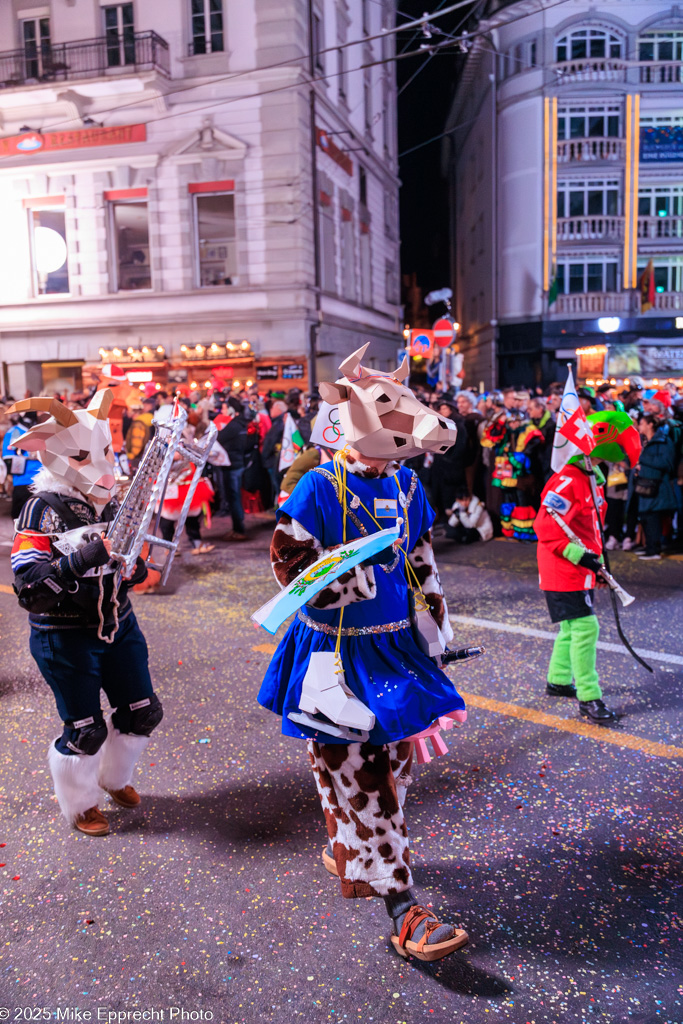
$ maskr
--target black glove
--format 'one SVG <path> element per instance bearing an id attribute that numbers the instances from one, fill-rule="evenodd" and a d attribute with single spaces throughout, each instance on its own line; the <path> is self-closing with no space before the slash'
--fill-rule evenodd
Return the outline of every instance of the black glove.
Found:
<path id="1" fill-rule="evenodd" d="M 579 561 L 579 565 L 590 570 L 596 574 L 599 574 L 603 567 L 597 556 L 594 554 L 586 551 Z"/>
<path id="2" fill-rule="evenodd" d="M 70 560 L 72 569 L 75 575 L 84 575 L 89 569 L 107 564 L 110 560 L 110 556 L 107 552 L 106 548 L 101 537 L 98 538 L 88 543 L 73 553 Z"/>
<path id="3" fill-rule="evenodd" d="M 363 566 L 371 566 L 383 564 L 390 564 L 395 558 L 397 556 L 392 544 L 362 562 Z"/>

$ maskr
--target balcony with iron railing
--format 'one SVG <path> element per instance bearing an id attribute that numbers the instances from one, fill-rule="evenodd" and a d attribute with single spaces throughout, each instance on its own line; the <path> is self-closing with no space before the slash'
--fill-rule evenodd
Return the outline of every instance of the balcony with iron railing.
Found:
<path id="1" fill-rule="evenodd" d="M 640 216 L 637 222 L 638 240 L 646 244 L 649 242 L 662 243 L 670 242 L 680 245 L 683 239 L 683 216 Z"/>
<path id="2" fill-rule="evenodd" d="M 558 218 L 557 223 L 557 239 L 558 245 L 593 242 L 610 243 L 620 243 L 624 237 L 624 218 L 620 216 L 595 215 L 589 216 Z"/>
<path id="3" fill-rule="evenodd" d="M 39 47 L 28 47 L 19 50 L 0 52 L 0 88 L 18 88 L 23 86 L 105 76 L 133 74 L 143 71 L 156 71 L 165 76 L 170 75 L 169 50 L 168 43 L 153 30 L 115 37 L 109 36 L 86 40 L 54 44 L 43 44 Z"/>
<path id="4" fill-rule="evenodd" d="M 610 137 L 589 137 L 558 140 L 557 147 L 557 158 L 559 163 L 591 163 L 625 161 L 625 139 Z"/>

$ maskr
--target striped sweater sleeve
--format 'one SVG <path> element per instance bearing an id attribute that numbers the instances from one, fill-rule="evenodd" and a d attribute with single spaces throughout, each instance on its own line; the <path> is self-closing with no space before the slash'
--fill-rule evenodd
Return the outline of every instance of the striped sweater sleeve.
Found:
<path id="1" fill-rule="evenodd" d="M 19 531 L 15 536 L 11 554 L 11 569 L 16 574 L 21 574 L 27 569 L 39 564 L 50 563 L 52 556 L 51 544 L 49 537 L 41 533 L 26 531 Z"/>

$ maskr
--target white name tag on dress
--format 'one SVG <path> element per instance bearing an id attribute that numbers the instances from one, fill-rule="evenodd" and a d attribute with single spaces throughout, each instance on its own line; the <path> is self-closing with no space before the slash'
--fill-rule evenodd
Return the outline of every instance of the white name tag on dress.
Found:
<path id="1" fill-rule="evenodd" d="M 374 498 L 374 513 L 375 517 L 391 517 L 396 518 L 398 514 L 398 507 L 396 499 L 382 498 Z"/>

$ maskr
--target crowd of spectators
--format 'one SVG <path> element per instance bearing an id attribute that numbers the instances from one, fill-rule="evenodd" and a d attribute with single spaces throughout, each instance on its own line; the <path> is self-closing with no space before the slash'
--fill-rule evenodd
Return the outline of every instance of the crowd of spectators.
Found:
<path id="1" fill-rule="evenodd" d="M 453 394 L 416 389 L 424 402 L 455 421 L 459 434 L 455 445 L 446 453 L 414 460 L 413 465 L 427 488 L 440 520 L 449 521 L 459 517 L 458 505 L 477 498 L 489 513 L 494 535 L 512 537 L 521 541 L 534 541 L 533 522 L 539 506 L 541 492 L 552 473 L 551 459 L 557 415 L 562 399 L 563 385 L 557 382 L 543 392 L 510 387 L 480 395 L 465 389 Z M 661 557 L 662 547 L 683 536 L 679 522 L 683 501 L 683 393 L 672 384 L 649 390 L 637 376 L 621 389 L 606 383 L 596 389 L 585 386 L 578 388 L 579 401 L 586 414 L 603 409 L 625 410 L 638 426 L 644 448 L 638 465 L 605 466 L 607 507 L 606 532 L 608 547 L 635 551 L 648 560 Z M 461 531 L 454 539 L 469 542 L 477 538 Z"/>
<path id="2" fill-rule="evenodd" d="M 502 535 L 526 542 L 535 540 L 533 525 L 543 488 L 551 474 L 551 458 L 557 415 L 564 387 L 557 382 L 544 391 L 509 387 L 480 394 L 466 388 L 456 391 L 428 390 L 418 384 L 414 389 L 422 401 L 457 424 L 457 441 L 446 453 L 415 458 L 410 463 L 423 482 L 447 536 L 457 543 L 471 543 Z M 272 509 L 290 493 L 301 474 L 334 454 L 309 443 L 320 399 L 294 388 L 285 393 L 258 394 L 256 389 L 228 392 L 196 392 L 179 398 L 188 410 L 188 431 L 199 437 L 214 420 L 222 455 L 213 457 L 207 469 L 213 489 L 213 515 L 232 517 L 232 528 L 224 539 L 238 541 L 246 539 L 245 513 Z M 683 395 L 671 384 L 647 391 L 642 380 L 634 378 L 621 390 L 607 383 L 596 389 L 584 386 L 577 391 L 585 413 L 601 409 L 622 409 L 632 417 L 642 435 L 643 450 L 637 467 L 624 463 L 607 468 L 607 547 L 636 551 L 646 558 L 660 558 L 663 546 L 683 537 L 679 522 L 683 501 Z M 124 410 L 121 466 L 128 475 L 136 469 L 157 423 L 170 416 L 175 396 L 162 390 L 141 398 L 137 408 Z M 36 414 L 0 418 L 0 432 L 4 430 L 3 457 L 10 479 L 14 473 L 13 515 L 28 493 L 33 468 L 11 454 L 8 440 L 29 427 Z M 303 453 L 292 466 L 283 467 L 281 456 L 289 416 L 298 434 Z M 66 402 L 72 405 L 87 404 L 89 394 L 73 394 Z"/>

